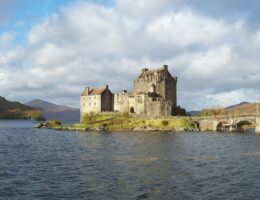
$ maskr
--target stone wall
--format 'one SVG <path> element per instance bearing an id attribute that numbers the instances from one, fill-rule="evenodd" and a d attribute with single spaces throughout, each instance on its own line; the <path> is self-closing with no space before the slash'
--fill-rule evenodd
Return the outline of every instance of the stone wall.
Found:
<path id="1" fill-rule="evenodd" d="M 114 95 L 111 93 L 107 85 L 105 91 L 99 89 L 98 87 L 94 90 L 87 87 L 83 93 L 80 100 L 81 102 L 80 106 L 82 115 L 85 113 L 96 112 L 94 113 L 114 111 L 134 113 L 138 115 L 165 116 L 170 116 L 173 106 L 176 106 L 177 98 L 176 93 L 177 77 L 172 77 L 168 70 L 168 66 L 164 65 L 162 68 L 149 70 L 145 67 L 140 75 L 137 80 L 134 80 L 134 92 L 129 94 L 126 90 L 121 93 L 117 93 Z"/>
<path id="2" fill-rule="evenodd" d="M 81 116 L 85 115 L 84 114 L 84 113 L 88 113 L 92 112 L 96 113 L 101 112 L 101 95 L 92 95 L 90 96 L 81 96 L 80 99 L 80 106 Z"/>
<path id="3" fill-rule="evenodd" d="M 114 94 L 114 111 L 124 112 L 128 112 L 129 110 L 129 102 L 128 93 L 126 92 L 121 92 L 123 93 L 118 93 Z"/>
<path id="4" fill-rule="evenodd" d="M 177 106 L 177 77 L 172 77 L 174 78 L 168 78 L 165 82 L 165 99 L 168 100 L 172 101 L 172 106 L 175 107 Z"/>
<path id="5" fill-rule="evenodd" d="M 148 92 L 155 93 L 159 96 L 163 98 L 163 100 L 170 101 L 172 101 L 172 106 L 177 106 L 177 77 L 172 77 L 168 70 L 168 66 L 164 66 L 164 67 L 158 70 L 154 70 L 150 73 L 142 75 L 142 73 L 138 79 L 134 80 L 134 93 L 138 94 L 139 93 L 145 93 L 147 94 Z M 143 69 L 143 72 L 148 70 L 147 69 Z"/>
<path id="6" fill-rule="evenodd" d="M 260 133 L 260 118 L 258 118 L 260 117 L 256 118 L 256 126 L 255 131 L 256 133 Z"/>
<path id="7" fill-rule="evenodd" d="M 98 94 L 93 94 L 89 95 L 88 91 L 87 94 L 83 94 L 80 98 L 80 115 L 81 119 L 87 113 L 95 113 L 106 112 L 110 112 L 114 110 L 113 105 L 114 107 L 113 96 L 113 95 L 108 88 L 108 86 L 106 86 L 106 89 Z M 86 89 L 89 90 L 89 88 Z"/>
<path id="8" fill-rule="evenodd" d="M 135 106 L 134 110 L 135 108 L 135 113 L 141 115 L 147 114 L 146 108 L 146 104 L 148 96 L 145 94 L 139 94 L 141 95 L 136 95 L 135 98 Z"/>
<path id="9" fill-rule="evenodd" d="M 213 125 L 214 121 L 212 120 L 202 120 L 200 121 L 199 122 L 199 127 L 201 131 L 212 131 L 213 129 Z"/>
<path id="10" fill-rule="evenodd" d="M 113 95 L 107 87 L 106 89 L 101 95 L 101 111 L 104 112 L 110 112 L 114 110 L 114 100 Z"/>
<path id="11" fill-rule="evenodd" d="M 150 116 L 169 116 L 171 115 L 171 111 L 172 105 L 170 101 L 149 101 L 151 102 L 147 102 L 147 115 Z"/>

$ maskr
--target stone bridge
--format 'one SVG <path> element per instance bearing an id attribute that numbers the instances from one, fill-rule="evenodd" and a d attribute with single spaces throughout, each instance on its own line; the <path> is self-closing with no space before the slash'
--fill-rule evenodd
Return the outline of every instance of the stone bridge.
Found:
<path id="1" fill-rule="evenodd" d="M 198 127 L 200 131 L 235 131 L 233 132 L 240 131 L 244 131 L 246 126 L 250 126 L 255 127 L 255 132 L 260 133 L 260 116 L 255 114 L 256 115 L 241 115 L 237 116 L 231 115 L 220 116 L 208 117 L 192 117 L 194 124 Z"/>

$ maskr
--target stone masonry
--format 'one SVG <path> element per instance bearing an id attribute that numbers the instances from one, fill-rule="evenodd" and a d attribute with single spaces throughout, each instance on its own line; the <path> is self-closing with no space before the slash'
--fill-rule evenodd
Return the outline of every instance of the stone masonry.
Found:
<path id="1" fill-rule="evenodd" d="M 164 64 L 164 66 L 160 68 L 154 69 L 143 68 L 138 78 L 134 82 L 134 91 L 129 93 L 125 90 L 119 93 L 112 94 L 108 88 L 108 85 L 104 88 L 96 88 L 92 89 L 86 88 L 83 92 L 81 96 L 81 116 L 85 114 L 85 113 L 110 111 L 126 113 L 134 113 L 138 115 L 161 116 L 170 116 L 174 107 L 176 107 L 177 103 L 177 77 L 173 77 L 168 70 L 168 66 Z"/>

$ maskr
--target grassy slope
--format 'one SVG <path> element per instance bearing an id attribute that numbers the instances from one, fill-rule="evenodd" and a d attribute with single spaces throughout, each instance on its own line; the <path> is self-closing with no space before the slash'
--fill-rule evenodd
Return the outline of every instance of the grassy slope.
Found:
<path id="1" fill-rule="evenodd" d="M 132 117 L 127 115 L 113 114 L 94 114 L 90 115 L 86 115 L 84 118 L 83 122 L 80 124 L 75 124 L 74 127 L 83 128 L 88 128 L 92 129 L 99 128 L 104 128 L 111 131 L 115 130 L 132 130 L 135 128 L 156 129 L 157 130 L 173 130 L 186 129 L 190 129 L 192 128 L 192 124 L 190 120 L 186 118 L 179 118 L 157 119 L 153 119 L 138 117 Z"/>

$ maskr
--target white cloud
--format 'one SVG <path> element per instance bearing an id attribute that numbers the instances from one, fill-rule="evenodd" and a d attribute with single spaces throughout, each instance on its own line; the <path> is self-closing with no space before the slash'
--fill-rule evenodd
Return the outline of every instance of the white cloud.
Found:
<path id="1" fill-rule="evenodd" d="M 141 18 L 139 17 L 144 18 L 148 17 L 155 16 L 163 12 L 167 9 L 172 8 L 173 3 L 177 1 L 175 0 L 159 0 L 161 1 L 155 0 L 135 0 L 137 1 L 129 0 L 116 0 L 116 5 L 117 11 L 124 14 L 125 15 L 132 17 Z"/>
<path id="2" fill-rule="evenodd" d="M 183 73 L 187 78 L 192 77 L 197 80 L 202 79 L 211 80 L 217 78 L 216 75 L 220 75 L 223 76 L 223 74 L 228 74 L 232 73 L 232 69 L 229 68 L 233 66 L 231 66 L 232 48 L 228 46 L 221 46 L 219 47 L 210 49 L 204 52 L 194 53 L 189 61 L 188 66 L 188 67 Z M 220 79 L 222 80 L 221 76 Z M 222 67 L 225 66 L 225 68 Z"/>
<path id="3" fill-rule="evenodd" d="M 0 52 L 10 48 L 12 42 L 15 36 L 14 33 L 10 32 L 7 32 L 0 35 Z"/>
<path id="4" fill-rule="evenodd" d="M 140 1 L 118 0 L 113 8 L 87 3 L 81 1 L 64 8 L 63 10 L 48 17 L 42 22 L 35 25 L 28 34 L 28 40 L 24 46 L 9 49 L 13 35 L 0 35 L 0 84 L 2 95 L 24 101 L 33 98 L 49 99 L 61 103 L 68 103 L 72 105 L 78 105 L 78 97 L 81 91 L 86 85 L 95 86 L 110 84 L 115 92 L 121 89 L 131 89 L 133 79 L 137 77 L 142 66 L 156 66 L 168 63 L 173 74 L 179 76 L 179 103 L 189 109 L 195 109 L 217 103 L 222 104 L 237 103 L 237 99 L 232 100 L 232 96 L 243 99 L 245 91 L 254 88 L 255 93 L 259 92 L 260 70 L 258 66 L 260 59 L 258 55 L 260 48 L 260 30 L 253 31 L 245 30 L 246 22 L 239 20 L 231 23 L 222 19 L 211 18 L 188 9 L 175 10 L 172 1 L 166 0 L 161 1 L 149 0 Z"/>
<path id="5" fill-rule="evenodd" d="M 229 27 L 227 26 L 221 21 L 210 19 L 196 15 L 190 11 L 184 11 L 176 13 L 170 13 L 159 18 L 155 20 L 150 23 L 147 29 L 149 35 L 155 39 L 160 41 L 164 43 L 168 43 L 170 45 L 178 45 L 184 47 L 191 45 L 202 45 L 217 44 L 229 31 Z"/>
<path id="6" fill-rule="evenodd" d="M 206 95 L 206 98 L 209 103 L 208 104 L 212 105 L 214 108 L 214 106 L 223 107 L 231 105 L 235 103 L 239 103 L 242 101 L 249 101 L 254 102 L 257 98 L 257 96 L 252 89 L 248 90 L 235 90 L 233 91 L 220 93 L 216 94 L 212 94 Z"/>

